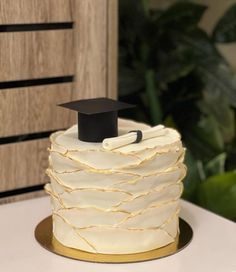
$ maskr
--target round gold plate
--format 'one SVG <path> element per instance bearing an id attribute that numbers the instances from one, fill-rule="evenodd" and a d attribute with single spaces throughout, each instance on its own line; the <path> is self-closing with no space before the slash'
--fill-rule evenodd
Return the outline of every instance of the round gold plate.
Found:
<path id="1" fill-rule="evenodd" d="M 192 239 L 193 235 L 192 229 L 187 222 L 180 218 L 180 222 L 179 226 L 180 230 L 180 234 L 174 242 L 164 247 L 145 252 L 130 254 L 108 254 L 92 253 L 76 249 L 66 247 L 56 240 L 52 232 L 52 217 L 50 216 L 40 222 L 37 226 L 35 230 L 35 237 L 38 242 L 42 246 L 46 249 L 56 254 L 66 257 L 78 260 L 91 262 L 104 263 L 128 263 L 146 261 L 161 258 L 177 253 L 188 245 Z"/>

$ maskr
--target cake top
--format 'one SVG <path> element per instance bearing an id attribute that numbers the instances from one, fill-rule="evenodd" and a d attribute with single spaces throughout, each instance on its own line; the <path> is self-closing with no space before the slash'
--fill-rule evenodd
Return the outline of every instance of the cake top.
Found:
<path id="1" fill-rule="evenodd" d="M 180 134 L 176 130 L 169 128 L 163 128 L 163 132 L 160 136 L 141 141 L 140 143 L 134 143 L 119 147 L 111 151 L 105 150 L 101 142 L 97 143 L 86 142 L 78 140 L 78 129 L 77 124 L 65 131 L 60 131 L 52 134 L 51 139 L 54 148 L 60 148 L 66 151 L 93 150 L 111 152 L 116 152 L 126 154 L 131 153 L 142 152 L 148 149 L 156 148 L 161 150 L 162 149 L 171 146 L 181 145 L 181 141 Z M 118 119 L 118 136 L 124 135 L 128 133 L 132 130 L 139 130 L 144 131 L 151 128 L 145 124 L 123 119 Z"/>

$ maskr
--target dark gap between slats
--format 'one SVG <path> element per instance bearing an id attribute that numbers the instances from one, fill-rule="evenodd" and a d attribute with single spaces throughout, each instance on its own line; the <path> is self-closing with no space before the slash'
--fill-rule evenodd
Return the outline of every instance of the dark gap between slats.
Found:
<path id="1" fill-rule="evenodd" d="M 23 194 L 28 193 L 34 192 L 38 191 L 43 190 L 44 186 L 44 184 L 39 184 L 41 185 L 38 185 L 27 187 L 16 189 L 11 190 L 3 192 L 0 192 L 0 198 L 2 198 L 14 196 Z"/>
<path id="2" fill-rule="evenodd" d="M 22 80 L 12 81 L 0 82 L 0 89 L 4 89 L 17 88 L 34 86 L 47 85 L 51 84 L 66 83 L 73 82 L 74 77 L 72 76 L 74 75 L 68 75 L 70 76 L 54 77 L 47 78 L 35 79 Z"/>
<path id="3" fill-rule="evenodd" d="M 50 131 L 34 133 L 19 135 L 15 136 L 5 137 L 0 138 L 0 145 L 21 142 L 33 140 L 48 138 L 50 135 L 52 133 L 59 130 L 65 130 L 65 128 L 64 128 L 62 129 L 61 129 Z"/>
<path id="4" fill-rule="evenodd" d="M 0 32 L 16 32 L 35 31 L 54 30 L 72 29 L 73 27 L 73 22 L 63 22 L 59 23 L 44 23 L 26 24 L 16 24 L 0 25 Z"/>

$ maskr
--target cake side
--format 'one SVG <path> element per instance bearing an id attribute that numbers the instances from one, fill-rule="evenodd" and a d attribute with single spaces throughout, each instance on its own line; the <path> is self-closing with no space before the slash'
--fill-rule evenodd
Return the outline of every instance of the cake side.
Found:
<path id="1" fill-rule="evenodd" d="M 182 180 L 186 173 L 186 168 L 183 163 L 184 151 L 179 134 L 175 130 L 166 128 L 165 135 L 126 146 L 109 151 L 103 149 L 101 143 L 89 143 L 78 141 L 76 135 L 77 127 L 75 126 L 66 131 L 54 133 L 51 137 L 50 165 L 47 171 L 51 181 L 46 187 L 47 192 L 51 195 L 53 210 L 53 233 L 57 240 L 66 246 L 92 252 L 111 254 L 120 254 L 142 252 L 161 247 L 173 242 L 178 233 L 179 200 L 183 189 Z M 136 129 L 148 129 L 147 125 L 120 119 L 119 124 L 119 134 L 124 134 Z"/>

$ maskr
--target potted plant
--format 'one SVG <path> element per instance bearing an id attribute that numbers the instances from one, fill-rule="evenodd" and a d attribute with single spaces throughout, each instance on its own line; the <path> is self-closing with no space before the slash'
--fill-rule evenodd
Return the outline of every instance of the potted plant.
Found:
<path id="1" fill-rule="evenodd" d="M 235 116 L 236 100 L 236 75 L 227 62 L 217 49 L 216 44 L 236 41 L 236 4 L 232 6 L 218 22 L 211 35 L 209 35 L 199 27 L 199 22 L 208 6 L 187 2 L 177 2 L 166 10 L 151 10 L 148 5 L 148 1 L 140 0 L 119 0 L 119 95 L 121 100 L 138 104 L 137 109 L 132 117 L 138 120 L 144 121 L 154 125 L 161 123 L 178 129 L 182 135 L 184 144 L 187 148 L 186 161 L 188 168 L 188 174 L 184 182 L 185 186 L 183 197 L 195 203 L 235 221 L 236 219 L 236 122 Z"/>

